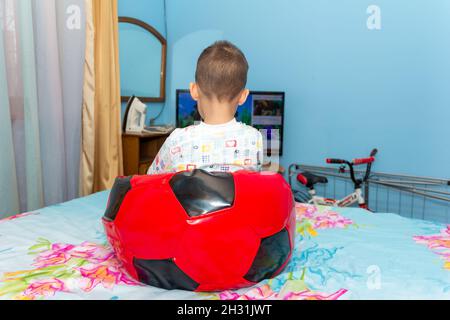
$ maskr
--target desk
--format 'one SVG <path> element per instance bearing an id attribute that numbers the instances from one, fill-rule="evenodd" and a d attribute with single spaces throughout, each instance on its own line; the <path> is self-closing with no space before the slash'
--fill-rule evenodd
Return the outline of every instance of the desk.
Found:
<path id="1" fill-rule="evenodd" d="M 145 175 L 160 149 L 172 131 L 167 133 L 140 133 L 142 134 L 126 133 L 122 133 L 123 155 L 124 173 L 126 176 L 135 175 Z"/>

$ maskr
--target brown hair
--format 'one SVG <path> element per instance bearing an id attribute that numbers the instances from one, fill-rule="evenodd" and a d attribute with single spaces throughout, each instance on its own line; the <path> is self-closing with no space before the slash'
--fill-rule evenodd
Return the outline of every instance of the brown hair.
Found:
<path id="1" fill-rule="evenodd" d="M 195 78 L 197 83 L 201 90 L 208 98 L 215 97 L 220 101 L 225 100 L 230 101 L 238 96 L 239 93 L 245 88 L 247 81 L 247 76 L 249 67 L 246 59 L 241 50 L 231 43 L 227 41 L 218 41 L 204 50 L 198 60 Z"/>

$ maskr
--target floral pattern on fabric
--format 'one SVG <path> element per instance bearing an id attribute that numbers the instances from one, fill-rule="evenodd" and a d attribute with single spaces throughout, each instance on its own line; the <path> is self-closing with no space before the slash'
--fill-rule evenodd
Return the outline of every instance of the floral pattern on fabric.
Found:
<path id="1" fill-rule="evenodd" d="M 436 235 L 426 236 L 415 236 L 414 239 L 417 243 L 424 244 L 437 255 L 441 256 L 444 261 L 444 268 L 450 271 L 450 225 L 448 225 L 446 229 L 442 230 L 440 234 Z"/>
<path id="2" fill-rule="evenodd" d="M 110 289 L 117 285 L 140 285 L 126 274 L 109 246 L 86 242 L 76 245 L 56 243 L 52 244 L 48 240 L 40 238 L 35 245 L 29 248 L 29 254 L 34 256 L 33 269 L 4 273 L 0 280 L 0 297 L 5 297 L 13 299 L 32 300 L 52 297 L 59 292 L 71 293 L 77 290 L 89 292 L 100 285 L 106 288 Z"/>

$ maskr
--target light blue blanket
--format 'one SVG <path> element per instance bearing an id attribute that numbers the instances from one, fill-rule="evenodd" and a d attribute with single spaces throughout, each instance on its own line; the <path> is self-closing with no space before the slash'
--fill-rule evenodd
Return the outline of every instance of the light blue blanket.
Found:
<path id="1" fill-rule="evenodd" d="M 218 293 L 197 293 L 182 291 L 168 291 L 138 284 L 125 273 L 107 243 L 101 220 L 107 202 L 108 192 L 103 192 L 91 196 L 0 221 L 0 299 L 450 299 L 450 226 L 417 220 L 406 219 L 394 214 L 374 214 L 358 209 L 330 209 L 297 204 L 297 227 L 296 246 L 292 260 L 284 272 L 274 279 L 265 281 L 252 288 Z"/>

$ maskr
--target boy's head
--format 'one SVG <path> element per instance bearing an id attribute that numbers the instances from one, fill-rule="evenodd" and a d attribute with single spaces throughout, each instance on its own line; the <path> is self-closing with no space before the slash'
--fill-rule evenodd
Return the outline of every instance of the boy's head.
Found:
<path id="1" fill-rule="evenodd" d="M 191 85 L 191 94 L 196 101 L 205 98 L 210 101 L 216 101 L 220 103 L 239 104 L 243 104 L 248 96 L 248 92 L 245 88 L 247 81 L 247 76 L 249 67 L 246 59 L 241 50 L 231 43 L 227 41 L 218 41 L 204 50 L 198 60 L 195 78 L 196 83 Z"/>

